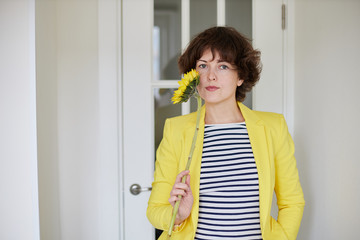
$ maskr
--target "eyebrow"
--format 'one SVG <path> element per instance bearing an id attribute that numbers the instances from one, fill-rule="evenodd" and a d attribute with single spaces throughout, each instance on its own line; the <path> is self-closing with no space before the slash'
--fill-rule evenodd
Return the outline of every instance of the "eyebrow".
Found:
<path id="1" fill-rule="evenodd" d="M 219 63 L 224 62 L 231 64 L 229 62 L 225 60 L 220 59 L 217 61 Z M 199 61 L 207 63 L 207 61 L 202 59 L 198 59 L 200 60 L 196 60 Z"/>

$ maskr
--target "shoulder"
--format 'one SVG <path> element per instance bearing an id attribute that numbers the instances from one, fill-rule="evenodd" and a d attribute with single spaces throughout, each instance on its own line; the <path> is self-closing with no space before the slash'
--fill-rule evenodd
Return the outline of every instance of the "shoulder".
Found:
<path id="1" fill-rule="evenodd" d="M 271 112 L 257 111 L 253 110 L 254 114 L 256 114 L 259 118 L 260 119 L 264 122 L 268 124 L 274 124 L 278 123 L 284 119 L 284 116 L 282 114 Z"/>
<path id="2" fill-rule="evenodd" d="M 257 117 L 258 121 L 257 121 L 256 125 L 263 126 L 266 133 L 266 137 L 269 144 L 273 146 L 275 152 L 279 152 L 285 145 L 286 142 L 289 149 L 293 149 L 292 137 L 289 132 L 284 116 L 281 114 L 269 112 L 253 111 L 253 112 Z"/>
<path id="3" fill-rule="evenodd" d="M 196 112 L 195 112 L 185 115 L 178 116 L 170 118 L 167 118 L 165 122 L 164 131 L 173 135 L 177 135 L 181 134 L 189 128 L 194 126 L 196 123 Z"/>
<path id="4" fill-rule="evenodd" d="M 256 111 L 252 110 L 253 114 L 257 116 L 255 117 L 258 119 L 257 123 L 266 127 L 268 130 L 278 132 L 280 131 L 281 132 L 283 131 L 284 127 L 287 128 L 287 125 L 284 117 L 282 114 L 270 112 Z"/>
<path id="5" fill-rule="evenodd" d="M 195 112 L 188 114 L 174 117 L 166 119 L 166 123 L 171 124 L 173 126 L 179 127 L 177 128 L 185 127 L 190 124 L 190 125 L 195 123 L 196 121 L 196 112 Z"/>
<path id="6" fill-rule="evenodd" d="M 239 106 L 242 113 L 244 117 L 246 122 L 252 124 L 263 125 L 267 127 L 273 128 L 277 128 L 281 125 L 284 120 L 284 116 L 281 114 L 272 112 L 268 112 L 253 110 L 250 109 L 243 104 L 239 102 Z"/>

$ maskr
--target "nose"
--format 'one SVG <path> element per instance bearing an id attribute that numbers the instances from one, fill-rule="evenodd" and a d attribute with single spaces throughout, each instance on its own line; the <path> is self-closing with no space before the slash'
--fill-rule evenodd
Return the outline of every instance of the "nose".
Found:
<path id="1" fill-rule="evenodd" d="M 209 81 L 213 81 L 216 80 L 216 74 L 214 69 L 210 67 L 209 66 L 208 75 L 208 79 Z"/>

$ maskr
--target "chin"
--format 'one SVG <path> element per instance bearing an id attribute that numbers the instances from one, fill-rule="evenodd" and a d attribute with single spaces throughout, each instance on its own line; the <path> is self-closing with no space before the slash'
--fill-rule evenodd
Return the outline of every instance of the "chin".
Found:
<path id="1" fill-rule="evenodd" d="M 205 104 L 218 104 L 222 102 L 222 101 L 211 99 L 204 99 Z"/>

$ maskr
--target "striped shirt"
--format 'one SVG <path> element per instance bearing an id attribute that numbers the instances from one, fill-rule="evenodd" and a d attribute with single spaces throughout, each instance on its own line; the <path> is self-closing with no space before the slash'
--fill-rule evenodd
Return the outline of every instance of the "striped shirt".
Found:
<path id="1" fill-rule="evenodd" d="M 219 239 L 226 240 L 235 239 L 239 240 L 262 239 L 260 225 L 259 202 L 259 186 L 257 170 L 245 122 L 241 123 L 219 124 L 205 125 L 203 149 L 201 166 L 199 200 L 199 217 L 195 240 L 212 240 Z"/>

